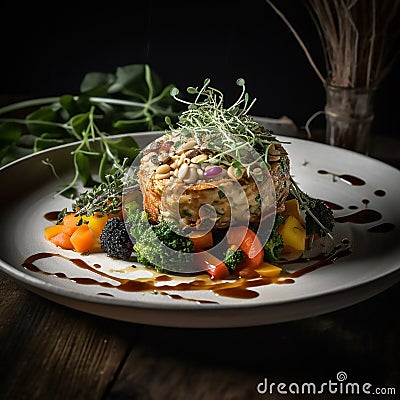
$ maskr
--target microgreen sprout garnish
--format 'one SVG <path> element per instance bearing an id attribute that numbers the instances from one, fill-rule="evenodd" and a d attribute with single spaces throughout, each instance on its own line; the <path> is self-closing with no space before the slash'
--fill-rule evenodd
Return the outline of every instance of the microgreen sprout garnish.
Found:
<path id="1" fill-rule="evenodd" d="M 178 98 L 179 90 L 175 88 L 171 90 L 172 97 L 188 106 L 187 110 L 182 111 L 175 128 L 169 123 L 171 134 L 179 136 L 183 140 L 188 137 L 193 137 L 199 146 L 212 152 L 213 156 L 208 159 L 210 163 L 231 165 L 232 159 L 240 160 L 242 166 L 248 169 L 256 162 L 264 161 L 267 166 L 269 166 L 267 158 L 269 147 L 275 143 L 282 143 L 274 136 L 273 132 L 261 126 L 250 117 L 248 113 L 256 100 L 249 102 L 249 96 L 246 91 L 244 79 L 237 79 L 236 84 L 243 89 L 238 99 L 229 107 L 225 109 L 223 94 L 218 90 L 210 86 L 210 79 L 206 79 L 202 87 L 187 87 L 187 93 L 197 95 L 193 103 Z M 248 157 L 249 145 L 260 155 L 260 159 L 255 160 L 254 157 Z"/>

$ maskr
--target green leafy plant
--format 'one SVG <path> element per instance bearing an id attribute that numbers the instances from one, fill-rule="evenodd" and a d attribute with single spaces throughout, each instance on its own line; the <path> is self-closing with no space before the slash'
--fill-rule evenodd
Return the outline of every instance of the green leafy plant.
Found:
<path id="1" fill-rule="evenodd" d="M 166 115 L 171 119 L 177 118 L 181 108 L 169 93 L 173 85 L 163 86 L 160 78 L 148 65 L 138 64 L 134 64 L 116 68 L 115 73 L 90 72 L 86 74 L 80 86 L 80 94 L 76 95 L 66 94 L 56 97 L 32 99 L 8 105 L 0 108 L 0 165 L 4 165 L 23 156 L 48 148 L 76 141 L 86 142 L 82 145 L 87 146 L 87 139 L 96 137 L 101 132 L 106 136 L 131 132 L 160 130 L 166 127 L 165 119 Z M 116 149 L 114 145 L 114 150 L 118 152 L 126 147 Z M 85 132 L 90 134 L 85 137 Z M 86 157 L 79 156 L 82 160 Z"/>
<path id="2" fill-rule="evenodd" d="M 177 119 L 181 107 L 173 98 L 170 93 L 172 85 L 163 86 L 159 77 L 148 65 L 134 64 L 117 68 L 115 74 L 94 72 L 87 73 L 81 84 L 81 93 L 75 96 L 67 94 L 57 97 L 33 99 L 16 103 L 0 108 L 0 165 L 4 165 L 23 156 L 49 148 L 69 143 L 76 142 L 78 146 L 72 151 L 74 170 L 74 176 L 70 182 L 60 189 L 60 193 L 68 197 L 76 197 L 75 186 L 80 180 L 84 187 L 92 187 L 110 179 L 110 171 L 123 173 L 128 162 L 132 162 L 140 150 L 134 138 L 126 136 L 117 138 L 112 136 L 130 132 L 159 130 L 167 128 L 165 119 L 168 115 L 169 121 Z M 15 113 L 19 114 L 24 110 L 28 110 L 22 118 L 8 115 Z M 44 159 L 43 162 L 51 167 L 56 175 L 51 159 Z M 100 146 L 94 146 L 96 138 Z"/>

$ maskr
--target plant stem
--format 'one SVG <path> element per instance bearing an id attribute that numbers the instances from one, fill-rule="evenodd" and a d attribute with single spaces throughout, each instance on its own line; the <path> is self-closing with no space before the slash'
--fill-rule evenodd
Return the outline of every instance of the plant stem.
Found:
<path id="1" fill-rule="evenodd" d="M 45 98 L 42 98 L 26 100 L 8 105 L 0 108 L 0 115 L 4 114 L 18 110 L 30 107 L 35 107 L 48 104 L 54 103 L 59 101 L 61 97 L 49 97 Z M 160 99 L 160 96 L 157 97 L 147 103 L 143 103 L 119 99 L 96 97 L 89 97 L 89 101 L 94 104 L 103 103 L 116 105 L 138 107 L 151 109 L 149 110 L 154 111 L 155 110 L 149 106 L 153 103 L 155 99 Z M 73 96 L 74 100 L 78 100 L 80 96 Z"/>
<path id="2" fill-rule="evenodd" d="M 20 109 L 48 104 L 50 104 L 59 100 L 59 97 L 48 97 L 46 98 L 32 99 L 19 102 L 8 105 L 1 108 L 0 109 L 0 115 Z"/>
<path id="3" fill-rule="evenodd" d="M 307 48 L 302 40 L 294 28 L 281 11 L 275 6 L 271 0 L 265 0 L 277 14 L 284 22 L 293 34 L 300 45 L 312 67 L 319 78 L 324 85 L 326 81 L 314 62 Z"/>

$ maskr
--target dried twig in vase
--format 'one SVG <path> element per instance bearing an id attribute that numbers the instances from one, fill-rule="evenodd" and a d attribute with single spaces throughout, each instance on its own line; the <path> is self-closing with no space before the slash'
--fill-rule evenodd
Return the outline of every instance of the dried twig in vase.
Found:
<path id="1" fill-rule="evenodd" d="M 310 52 L 293 26 L 271 0 L 265 0 L 285 23 L 291 31 L 305 53 L 307 58 L 320 80 L 325 84 L 342 87 L 350 87 L 377 88 L 382 80 L 387 74 L 399 53 L 398 40 L 400 36 L 400 0 L 305 0 L 306 5 L 318 31 L 325 57 L 326 74 L 322 74 L 313 59 Z"/>

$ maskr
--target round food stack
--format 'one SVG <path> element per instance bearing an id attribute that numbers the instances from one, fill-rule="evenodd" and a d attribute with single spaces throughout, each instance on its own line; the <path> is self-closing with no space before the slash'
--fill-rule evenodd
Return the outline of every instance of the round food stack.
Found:
<path id="1" fill-rule="evenodd" d="M 231 225 L 246 224 L 257 227 L 262 218 L 276 212 L 283 212 L 284 202 L 289 192 L 290 179 L 289 159 L 283 145 L 274 140 L 268 147 L 266 159 L 242 139 L 229 134 L 230 139 L 238 143 L 230 149 L 236 149 L 243 144 L 240 155 L 235 151 L 225 151 L 224 158 L 219 157 L 222 151 L 212 151 L 213 143 L 205 140 L 207 135 L 199 135 L 197 131 L 186 130 L 183 137 L 179 131 L 167 133 L 150 144 L 143 152 L 138 174 L 143 199 L 144 209 L 148 214 L 150 223 L 157 223 L 162 219 L 174 221 L 179 225 L 198 229 L 207 228 L 226 228 Z"/>

